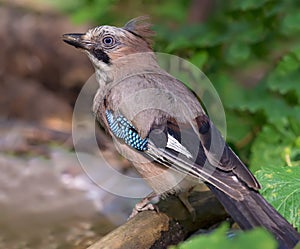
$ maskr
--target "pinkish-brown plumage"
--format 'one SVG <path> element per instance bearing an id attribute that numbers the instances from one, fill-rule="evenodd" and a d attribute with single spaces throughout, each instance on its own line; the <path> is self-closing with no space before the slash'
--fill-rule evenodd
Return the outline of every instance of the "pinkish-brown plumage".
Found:
<path id="1" fill-rule="evenodd" d="M 122 28 L 104 25 L 94 28 L 83 34 L 68 34 L 63 37 L 64 41 L 82 50 L 87 54 L 94 66 L 99 86 L 94 102 L 93 110 L 97 118 L 115 140 L 116 145 L 133 164 L 158 195 L 176 194 L 187 192 L 192 187 L 204 182 L 217 197 L 241 228 L 248 229 L 261 225 L 274 234 L 280 244 L 280 248 L 291 248 L 299 241 L 300 236 L 290 224 L 257 192 L 260 186 L 256 179 L 238 157 L 225 142 L 220 133 L 205 113 L 196 97 L 178 80 L 159 67 L 151 47 L 153 32 L 147 18 L 142 17 L 131 20 Z M 132 137 L 134 133 L 135 140 L 140 139 L 147 140 L 147 148 L 142 150 L 128 142 Z M 121 118 L 127 124 L 117 123 L 112 124 L 108 122 L 107 111 L 112 115 L 111 119 Z M 137 211 L 142 211 L 145 207 L 137 206 Z"/>

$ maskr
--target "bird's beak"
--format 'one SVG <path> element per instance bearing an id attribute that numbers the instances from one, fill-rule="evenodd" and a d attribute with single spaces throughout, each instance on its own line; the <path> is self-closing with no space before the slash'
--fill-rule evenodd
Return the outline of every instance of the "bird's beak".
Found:
<path id="1" fill-rule="evenodd" d="M 87 43 L 83 38 L 85 34 L 83 33 L 74 33 L 70 34 L 64 34 L 62 37 L 63 41 L 70 45 L 75 46 L 73 47 L 80 48 L 86 50 L 88 49 Z"/>

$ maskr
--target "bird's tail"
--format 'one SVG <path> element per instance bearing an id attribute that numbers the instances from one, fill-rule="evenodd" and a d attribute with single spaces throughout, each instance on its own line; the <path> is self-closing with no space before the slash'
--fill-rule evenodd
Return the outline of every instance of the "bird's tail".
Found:
<path id="1" fill-rule="evenodd" d="M 300 234 L 293 228 L 291 224 L 286 221 L 263 197 L 257 192 L 251 189 L 242 201 L 238 201 L 230 197 L 212 185 L 208 184 L 208 185 L 211 190 L 216 196 L 227 211 L 235 220 L 241 228 L 241 229 L 246 230 L 256 227 L 263 227 L 273 234 L 279 243 L 279 249 L 289 249 L 294 247 L 300 239 Z"/>

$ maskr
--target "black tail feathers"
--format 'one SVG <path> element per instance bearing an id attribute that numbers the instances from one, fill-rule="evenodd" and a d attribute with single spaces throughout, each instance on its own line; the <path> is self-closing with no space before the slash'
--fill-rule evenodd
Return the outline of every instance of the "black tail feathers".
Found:
<path id="1" fill-rule="evenodd" d="M 300 239 L 300 235 L 270 204 L 257 192 L 251 189 L 249 189 L 248 193 L 244 196 L 244 200 L 240 201 L 235 200 L 230 197 L 218 189 L 213 186 L 208 184 L 208 185 L 211 190 L 222 204 L 227 211 L 243 230 L 247 230 L 256 227 L 263 227 L 273 234 L 277 240 L 279 244 L 279 249 L 290 249 L 294 247 Z"/>

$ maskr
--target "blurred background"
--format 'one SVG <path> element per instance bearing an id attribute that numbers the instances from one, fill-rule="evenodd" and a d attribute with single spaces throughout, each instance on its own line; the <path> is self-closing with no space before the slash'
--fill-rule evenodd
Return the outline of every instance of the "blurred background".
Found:
<path id="1" fill-rule="evenodd" d="M 274 0 L 246 0 L 242 1 L 196 0 L 161 1 L 119 0 L 0 0 L 0 167 L 0 248 L 84 248 L 97 238 L 124 222 L 136 200 L 110 195 L 92 183 L 81 169 L 74 151 L 71 132 L 73 108 L 80 89 L 93 73 L 93 69 L 86 56 L 63 43 L 60 36 L 65 33 L 85 32 L 88 28 L 104 24 L 123 26 L 128 20 L 141 15 L 150 15 L 156 35 L 154 49 L 159 52 L 174 54 L 188 60 L 201 69 L 209 78 L 218 92 L 225 108 L 227 125 L 227 141 L 235 151 L 256 175 L 264 187 L 263 194 L 295 226 L 300 227 L 300 43 L 300 2 L 295 0 L 278 1 Z M 99 128 L 97 135 L 99 145 L 108 160 L 120 170 L 134 175 L 125 159 L 118 157 L 110 140 Z M 91 164 L 96 174 L 100 174 L 101 162 Z M 148 189 L 144 186 L 132 186 L 132 191 L 138 187 Z"/>

